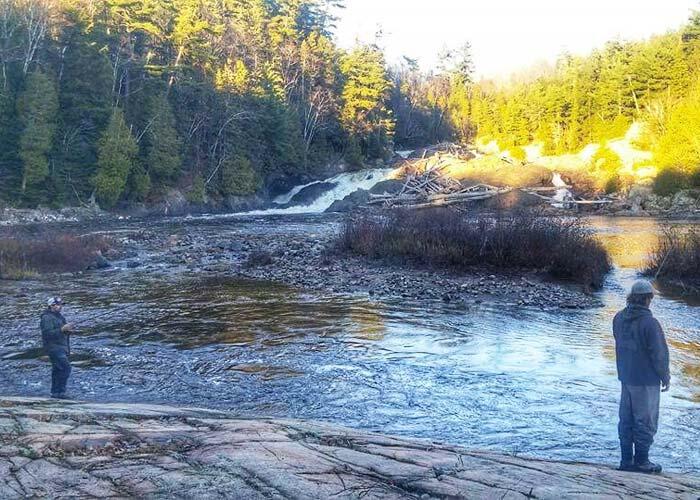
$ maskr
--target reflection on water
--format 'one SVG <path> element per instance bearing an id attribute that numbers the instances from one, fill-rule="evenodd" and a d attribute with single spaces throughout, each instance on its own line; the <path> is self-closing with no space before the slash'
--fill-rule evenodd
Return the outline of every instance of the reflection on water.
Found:
<path id="1" fill-rule="evenodd" d="M 656 246 L 660 229 L 659 223 L 650 219 L 628 218 L 591 218 L 591 225 L 598 233 L 606 248 L 610 254 L 616 266 L 627 269 L 638 269 L 644 266 L 648 251 Z"/>
<path id="2" fill-rule="evenodd" d="M 67 314 L 73 320 L 108 312 L 91 322 L 73 339 L 76 367 L 72 384 L 76 393 L 89 399 L 163 402 L 224 408 L 245 414 L 321 419 L 377 431 L 449 441 L 469 446 L 545 457 L 614 463 L 617 459 L 616 420 L 618 394 L 610 320 L 624 304 L 625 291 L 634 280 L 646 247 L 653 244 L 658 227 L 652 220 L 594 219 L 593 223 L 618 264 L 600 295 L 606 307 L 585 311 L 545 312 L 527 308 L 500 309 L 485 305 L 464 311 L 444 303 L 423 304 L 411 301 L 379 302 L 362 297 L 321 296 L 267 283 L 183 276 L 124 273 L 118 275 L 94 274 L 66 282 Z M 700 330 L 697 307 L 665 295 L 654 301 L 654 311 L 666 329 L 672 353 L 674 385 L 664 397 L 661 427 L 655 456 L 671 469 L 700 472 L 700 452 L 695 444 L 700 433 Z M 36 314 L 53 284 L 35 282 L 22 284 L 0 283 L 0 292 L 11 299 L 0 302 L 0 314 L 5 320 L 0 333 L 0 358 L 7 369 L 0 370 L 0 390 L 14 394 L 45 394 L 48 386 L 48 367 L 37 347 Z M 200 226 L 200 231 L 221 231 L 223 222 L 214 227 Z M 304 231 L 304 223 L 294 222 L 294 230 Z M 262 230 L 253 223 L 247 230 Z"/>

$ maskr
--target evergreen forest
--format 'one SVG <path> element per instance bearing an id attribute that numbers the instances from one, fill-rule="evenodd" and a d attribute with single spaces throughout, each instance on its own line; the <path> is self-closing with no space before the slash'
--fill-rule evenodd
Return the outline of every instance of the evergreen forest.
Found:
<path id="1" fill-rule="evenodd" d="M 667 192 L 700 184 L 700 13 L 694 13 L 680 29 L 642 41 L 614 41 L 584 57 L 563 54 L 555 66 L 519 75 L 506 82 L 475 80 L 469 43 L 442 54 L 439 68 L 425 73 L 408 56 L 398 65 L 388 65 L 379 40 L 344 50 L 333 41 L 334 15 L 342 6 L 340 0 L 1 0 L 0 5 L 0 204 L 23 207 L 82 205 L 95 201 L 105 208 L 159 200 L 174 188 L 194 203 L 251 195 L 280 180 L 316 176 L 330 163 L 342 161 L 352 169 L 388 160 L 394 149 L 417 147 L 448 140 L 460 142 L 493 141 L 514 152 L 533 141 L 542 144 L 545 154 L 560 154 L 623 135 L 633 121 L 645 124 L 640 148 L 651 151 Z"/>

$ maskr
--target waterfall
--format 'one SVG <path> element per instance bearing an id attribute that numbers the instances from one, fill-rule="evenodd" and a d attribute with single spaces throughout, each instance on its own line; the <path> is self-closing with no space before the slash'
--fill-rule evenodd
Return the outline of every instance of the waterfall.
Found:
<path id="1" fill-rule="evenodd" d="M 336 185 L 322 194 L 307 205 L 295 205 L 290 207 L 269 209 L 252 212 L 248 212 L 244 215 L 267 215 L 288 214 L 321 213 L 331 206 L 335 201 L 340 200 L 359 189 L 369 190 L 380 182 L 394 178 L 400 169 L 386 168 L 384 169 L 372 169 L 339 174 L 322 181 L 318 181 L 295 187 L 287 193 L 277 197 L 273 202 L 278 205 L 283 205 L 288 203 L 305 188 L 319 183 L 332 183 Z"/>
<path id="2" fill-rule="evenodd" d="M 557 203 L 553 203 L 552 206 L 559 208 L 565 208 L 566 201 L 572 198 L 572 195 L 566 184 L 559 173 L 555 172 L 553 173 L 552 184 L 553 186 L 558 188 L 553 198 Z"/>

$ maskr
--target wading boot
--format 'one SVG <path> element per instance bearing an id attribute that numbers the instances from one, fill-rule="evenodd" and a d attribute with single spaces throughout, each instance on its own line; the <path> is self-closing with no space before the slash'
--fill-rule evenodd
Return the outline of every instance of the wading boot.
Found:
<path id="1" fill-rule="evenodd" d="M 623 442 L 625 443 L 621 443 L 621 460 L 619 465 L 618 470 L 631 472 L 636 470 L 635 464 L 634 462 L 633 447 L 632 443 Z"/>
<path id="2" fill-rule="evenodd" d="M 658 474 L 662 472 L 662 466 L 654 463 L 647 460 L 646 462 L 642 463 L 638 463 L 634 465 L 634 470 L 641 473 L 654 474 Z"/>
<path id="3" fill-rule="evenodd" d="M 632 472 L 636 472 L 637 471 L 637 467 L 634 462 L 632 460 L 628 461 L 621 461 L 619 466 L 618 469 L 620 471 Z"/>
<path id="4" fill-rule="evenodd" d="M 649 461 L 648 456 L 648 449 L 643 449 L 641 450 L 637 449 L 635 456 L 635 469 L 637 472 L 651 474 L 657 474 L 662 472 L 662 466 Z"/>

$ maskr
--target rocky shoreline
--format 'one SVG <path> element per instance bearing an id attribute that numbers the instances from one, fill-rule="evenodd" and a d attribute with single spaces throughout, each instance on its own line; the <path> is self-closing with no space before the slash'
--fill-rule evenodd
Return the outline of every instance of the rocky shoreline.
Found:
<path id="1" fill-rule="evenodd" d="M 394 499 L 533 498 L 544 499 L 583 498 L 698 499 L 700 479 L 685 475 L 645 475 L 620 472 L 607 465 L 548 461 L 472 450 L 429 441 L 392 437 L 307 421 L 237 418 L 231 414 L 209 410 L 135 404 L 100 404 L 30 398 L 1 397 L 0 402 L 0 497 L 9 499 L 33 497 L 130 498 L 233 498 L 244 499 L 361 498 Z"/>
<path id="2" fill-rule="evenodd" d="M 300 241 L 285 242 L 283 247 L 263 241 L 257 246 L 272 257 L 265 265 L 249 265 L 249 258 L 236 268 L 237 274 L 249 278 L 276 281 L 294 286 L 337 293 L 365 293 L 372 297 L 423 300 L 439 300 L 467 308 L 487 302 L 507 305 L 530 306 L 544 308 L 583 308 L 599 306 L 598 300 L 576 288 L 545 281 L 538 273 L 495 270 L 486 268 L 476 268 L 462 272 L 424 267 L 417 268 L 409 263 L 374 261 L 346 254 L 329 253 L 326 249 L 332 245 L 332 241 L 316 241 L 311 243 Z"/>
<path id="3" fill-rule="evenodd" d="M 191 230 L 185 234 L 150 232 L 115 235 L 119 248 L 117 265 L 123 267 L 159 270 L 166 269 L 215 276 L 225 276 L 277 282 L 297 288 L 335 294 L 361 294 L 377 299 L 403 299 L 446 302 L 465 308 L 487 303 L 532 307 L 544 309 L 560 308 L 573 309 L 597 307 L 602 304 L 595 295 L 585 293 L 579 286 L 554 282 L 539 273 L 528 271 L 507 271 L 484 268 L 474 268 L 459 272 L 415 266 L 400 262 L 376 261 L 333 251 L 334 240 L 341 222 L 336 218 L 330 221 L 323 232 L 285 231 L 283 226 L 273 231 L 257 231 L 255 224 L 239 224 L 235 234 L 223 237 L 215 233 Z"/>

